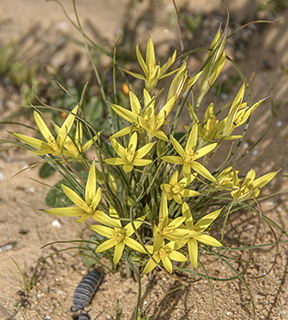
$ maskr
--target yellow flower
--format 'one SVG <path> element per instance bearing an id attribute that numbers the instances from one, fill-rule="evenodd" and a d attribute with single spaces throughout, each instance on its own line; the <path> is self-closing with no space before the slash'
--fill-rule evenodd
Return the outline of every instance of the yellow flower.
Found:
<path id="1" fill-rule="evenodd" d="M 175 242 L 170 242 L 165 245 L 163 241 L 163 244 L 157 249 L 150 245 L 146 246 L 147 250 L 151 253 L 156 262 L 158 263 L 162 261 L 164 268 L 170 273 L 172 273 L 173 269 L 172 263 L 171 260 L 180 262 L 184 262 L 188 260 L 184 255 L 174 249 L 175 245 Z M 156 266 L 155 262 L 154 262 L 151 258 L 146 265 L 143 271 L 144 274 L 151 272 Z"/>
<path id="2" fill-rule="evenodd" d="M 65 185 L 61 185 L 62 188 L 67 197 L 76 205 L 76 207 L 56 208 L 46 210 L 42 210 L 49 214 L 68 217 L 77 216 L 82 216 L 75 222 L 84 222 L 90 217 L 96 220 L 101 223 L 106 221 L 109 217 L 102 212 L 96 209 L 101 199 L 101 188 L 96 189 L 96 175 L 95 166 L 93 162 L 90 168 L 88 177 L 85 189 L 85 201 L 74 191 Z"/>
<path id="3" fill-rule="evenodd" d="M 275 177 L 278 172 L 272 172 L 265 175 L 255 180 L 256 173 L 252 168 L 247 174 L 240 187 L 240 182 L 238 176 L 238 172 L 234 171 L 233 174 L 233 185 L 231 194 L 234 199 L 238 202 L 241 202 L 250 198 L 256 198 L 260 193 L 260 189 L 268 183 Z"/>
<path id="4" fill-rule="evenodd" d="M 21 134 L 12 133 L 14 136 L 28 145 L 36 149 L 37 150 L 31 150 L 34 154 L 40 155 L 51 154 L 56 156 L 60 156 L 64 153 L 63 148 L 65 141 L 72 126 L 75 118 L 75 116 L 78 110 L 78 106 L 76 106 L 65 120 L 60 129 L 56 139 L 52 134 L 47 126 L 41 117 L 38 112 L 34 111 L 34 116 L 35 122 L 40 132 L 47 142 Z"/>
<path id="5" fill-rule="evenodd" d="M 191 168 L 207 179 L 213 182 L 216 182 L 216 180 L 206 168 L 201 164 L 195 161 L 200 158 L 212 151 L 217 145 L 217 142 L 203 147 L 196 151 L 198 128 L 196 124 L 192 128 L 188 138 L 186 146 L 184 150 L 178 141 L 172 136 L 170 136 L 170 140 L 174 148 L 180 156 L 164 156 L 160 158 L 167 162 L 175 164 L 179 164 L 183 166 L 183 174 L 186 178 L 190 177 L 191 173 Z"/>
<path id="6" fill-rule="evenodd" d="M 137 134 L 135 131 L 131 136 L 127 148 L 122 147 L 115 139 L 111 139 L 112 146 L 116 152 L 121 158 L 111 158 L 105 159 L 105 162 L 110 165 L 123 165 L 123 170 L 127 173 L 133 170 L 133 166 L 145 166 L 150 164 L 153 160 L 146 159 L 142 159 L 153 147 L 154 143 L 149 143 L 138 150 L 137 150 Z"/>
<path id="7" fill-rule="evenodd" d="M 167 196 L 168 200 L 170 200 L 174 199 L 177 203 L 182 204 L 182 198 L 189 197 L 193 197 L 199 195 L 199 192 L 192 190 L 185 189 L 195 178 L 196 177 L 191 174 L 189 178 L 184 178 L 179 181 L 178 180 L 178 176 L 179 174 L 177 170 L 173 173 L 173 174 L 168 184 L 165 183 L 161 184 L 161 188 L 165 193 Z"/>
<path id="8" fill-rule="evenodd" d="M 230 171 L 234 168 L 231 166 L 229 167 L 228 167 L 219 173 L 217 177 L 216 176 L 217 182 L 217 188 L 222 187 L 225 189 L 231 189 L 233 185 L 233 171 Z M 235 172 L 238 174 L 238 171 Z"/>
<path id="9" fill-rule="evenodd" d="M 110 249 L 115 246 L 114 255 L 113 259 L 114 265 L 117 265 L 122 255 L 124 249 L 126 245 L 134 250 L 144 253 L 147 253 L 142 246 L 135 240 L 129 237 L 134 234 L 134 230 L 131 223 L 127 224 L 124 228 L 122 225 L 118 215 L 114 208 L 110 207 L 109 213 L 112 218 L 113 216 L 112 223 L 108 220 L 102 223 L 110 227 L 106 227 L 101 225 L 90 225 L 89 227 L 93 230 L 109 239 L 100 244 L 96 249 L 96 253 L 105 251 Z M 137 230 L 140 227 L 144 220 L 145 216 L 141 216 L 143 217 L 137 218 L 141 221 L 134 221 L 134 225 Z"/>
<path id="10" fill-rule="evenodd" d="M 169 114 L 173 108 L 175 104 L 176 99 L 176 95 L 172 96 L 160 110 L 156 116 L 155 113 L 155 100 L 151 98 L 151 97 L 147 90 L 144 89 L 144 110 L 142 111 L 138 98 L 132 93 L 130 96 L 131 111 L 124 108 L 118 105 L 111 104 L 112 108 L 119 116 L 133 124 L 135 129 L 140 132 L 144 129 L 150 137 L 156 137 L 162 140 L 169 141 L 163 131 L 160 130 Z M 121 130 L 113 135 L 112 138 L 118 137 L 125 134 L 129 133 L 131 129 L 131 125 Z"/>
<path id="11" fill-rule="evenodd" d="M 136 53 L 138 61 L 145 75 L 145 76 L 137 73 L 131 72 L 127 70 L 123 70 L 127 73 L 137 78 L 145 81 L 145 88 L 149 91 L 156 86 L 159 80 L 172 74 L 178 70 L 167 73 L 166 72 L 176 59 L 176 49 L 174 53 L 162 67 L 160 65 L 156 65 L 154 46 L 151 38 L 149 37 L 147 44 L 146 57 L 145 62 L 142 56 L 139 49 L 139 45 L 136 46 Z"/>
<path id="12" fill-rule="evenodd" d="M 258 107 L 265 99 L 260 100 L 251 107 L 247 107 L 247 102 L 242 103 L 245 92 L 246 83 L 244 83 L 239 90 L 231 105 L 228 116 L 224 119 L 224 123 L 225 123 L 223 132 L 223 136 L 228 136 L 232 133 L 235 128 L 241 126 L 248 118 Z"/>
<path id="13" fill-rule="evenodd" d="M 154 250 L 158 250 L 161 246 L 163 244 L 164 238 L 170 241 L 176 241 L 182 238 L 188 234 L 186 230 L 179 228 L 183 223 L 185 221 L 185 217 L 179 217 L 175 219 L 169 219 L 168 216 L 167 198 L 165 193 L 163 191 L 162 193 L 159 214 L 159 222 L 158 226 L 154 225 Z"/>
<path id="14" fill-rule="evenodd" d="M 83 129 L 82 124 L 79 120 L 77 123 L 74 139 L 71 139 L 68 135 L 64 143 L 64 155 L 71 158 L 76 159 L 80 159 L 82 158 L 82 154 L 86 152 L 93 144 L 98 138 L 98 136 L 97 135 L 83 144 Z M 55 125 L 54 126 L 55 130 L 57 134 L 58 134 L 60 130 L 59 126 Z"/>
<path id="15" fill-rule="evenodd" d="M 209 235 L 204 233 L 205 231 L 218 216 L 222 210 L 220 209 L 215 211 L 207 215 L 202 218 L 194 225 L 192 215 L 188 205 L 185 201 L 182 206 L 182 215 L 187 219 L 185 220 L 186 230 L 190 230 L 189 236 L 185 239 L 181 240 L 176 244 L 176 248 L 181 247 L 188 242 L 188 250 L 191 262 L 194 268 L 197 268 L 198 252 L 198 246 L 197 241 L 212 246 L 219 247 L 223 245 L 216 239 Z"/>
<path id="16" fill-rule="evenodd" d="M 208 91 L 219 75 L 224 66 L 226 60 L 225 47 L 227 36 L 227 31 L 221 35 L 219 30 L 218 31 L 211 45 L 211 49 L 208 54 L 207 60 L 207 64 L 205 66 L 203 70 L 203 77 L 200 86 L 199 91 L 199 95 L 197 103 L 196 110 L 197 111 L 200 105 L 203 98 Z"/>

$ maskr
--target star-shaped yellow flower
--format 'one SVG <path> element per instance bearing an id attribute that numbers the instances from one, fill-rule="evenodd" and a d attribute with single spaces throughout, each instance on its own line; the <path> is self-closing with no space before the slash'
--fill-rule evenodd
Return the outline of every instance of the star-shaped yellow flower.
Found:
<path id="1" fill-rule="evenodd" d="M 76 130 L 74 135 L 74 139 L 70 138 L 68 135 L 64 143 L 64 155 L 67 157 L 74 159 L 80 159 L 82 158 L 82 154 L 86 152 L 93 144 L 98 138 L 98 134 L 83 144 L 83 129 L 82 124 L 79 120 L 77 123 Z M 59 133 L 60 129 L 61 128 L 56 125 L 54 127 L 57 134 Z"/>
<path id="2" fill-rule="evenodd" d="M 146 159 L 142 159 L 153 147 L 154 143 L 149 143 L 144 146 L 137 151 L 137 132 L 134 132 L 131 136 L 127 148 L 122 147 L 115 139 L 111 139 L 112 146 L 116 152 L 121 158 L 111 158 L 105 159 L 105 162 L 110 165 L 123 165 L 123 170 L 127 173 L 133 170 L 133 166 L 145 166 L 150 164 L 153 160 Z"/>
<path id="3" fill-rule="evenodd" d="M 161 159 L 167 162 L 175 164 L 179 164 L 183 166 L 183 173 L 184 177 L 188 178 L 191 174 L 191 169 L 195 170 L 198 173 L 207 179 L 213 182 L 216 182 L 216 180 L 206 168 L 201 164 L 195 161 L 200 158 L 212 151 L 217 145 L 217 142 L 203 147 L 196 151 L 197 142 L 198 128 L 196 124 L 192 128 L 188 138 L 186 146 L 184 150 L 178 141 L 172 136 L 170 136 L 170 140 L 174 148 L 180 156 L 163 156 Z"/>
<path id="4" fill-rule="evenodd" d="M 163 78 L 169 76 L 178 70 L 177 69 L 169 73 L 166 72 L 174 62 L 176 58 L 176 49 L 174 53 L 162 67 L 156 64 L 154 45 L 152 40 L 150 36 L 147 43 L 146 56 L 145 62 L 142 56 L 139 49 L 139 45 L 136 46 L 136 53 L 138 61 L 143 71 L 145 76 L 140 74 L 128 71 L 123 69 L 125 72 L 137 78 L 145 81 L 145 88 L 149 91 L 156 86 L 158 81 Z"/>
<path id="5" fill-rule="evenodd" d="M 102 212 L 96 209 L 101 199 L 101 188 L 96 189 L 96 175 L 95 166 L 93 162 L 90 168 L 88 177 L 85 189 L 85 201 L 74 191 L 65 185 L 61 185 L 62 188 L 67 197 L 76 205 L 75 207 L 55 208 L 46 210 L 42 210 L 49 214 L 68 217 L 77 216 L 82 216 L 75 222 L 84 222 L 90 217 L 104 224 L 109 217 Z"/>
<path id="6" fill-rule="evenodd" d="M 184 239 L 179 241 L 176 246 L 178 249 L 178 246 L 181 247 L 186 243 L 188 243 L 188 250 L 191 262 L 194 268 L 197 268 L 198 252 L 198 246 L 197 241 L 201 242 L 208 245 L 219 247 L 223 245 L 220 242 L 211 236 L 204 233 L 205 231 L 218 216 L 222 210 L 220 209 L 215 211 L 201 218 L 194 226 L 193 217 L 189 208 L 189 207 L 185 201 L 182 206 L 182 215 L 187 219 L 185 220 L 186 230 L 190 231 L 189 235 Z"/>
<path id="7" fill-rule="evenodd" d="M 111 218 L 113 216 L 112 223 L 109 221 L 104 222 L 108 227 L 100 225 L 90 225 L 90 228 L 100 234 L 108 238 L 109 239 L 100 244 L 96 249 L 96 253 L 105 251 L 110 249 L 115 246 L 113 261 L 115 266 L 119 261 L 126 245 L 134 250 L 144 253 L 146 252 L 142 245 L 135 240 L 129 237 L 135 232 L 131 223 L 128 223 L 124 228 L 122 225 L 116 210 L 111 206 L 109 212 Z M 145 216 L 143 216 L 137 219 L 139 221 L 134 221 L 134 225 L 137 230 L 140 227 L 144 220 Z"/>
<path id="8" fill-rule="evenodd" d="M 164 141 L 168 141 L 168 139 L 164 132 L 161 129 L 164 124 L 166 119 L 173 108 L 175 104 L 177 97 L 176 95 L 172 96 L 160 110 L 156 115 L 155 112 L 155 101 L 150 95 L 147 90 L 144 89 L 144 108 L 142 112 L 141 108 L 140 103 L 138 99 L 132 92 L 130 96 L 131 111 L 124 108 L 118 105 L 112 104 L 111 107 L 119 116 L 133 124 L 135 129 L 140 132 L 145 130 L 148 134 L 149 137 L 155 137 Z M 130 133 L 131 125 L 115 133 L 112 138 L 118 137 L 122 135 Z"/>
<path id="9" fill-rule="evenodd" d="M 180 262 L 184 262 L 188 260 L 184 255 L 179 252 L 175 250 L 175 242 L 170 242 L 166 244 L 163 242 L 161 246 L 157 249 L 150 245 L 146 246 L 147 250 L 151 253 L 154 260 L 158 263 L 162 261 L 164 268 L 170 273 L 172 273 L 173 269 L 172 263 L 171 260 Z M 155 262 L 151 259 L 150 259 L 146 265 L 143 271 L 144 274 L 151 272 L 156 266 Z"/>
<path id="10" fill-rule="evenodd" d="M 182 204 L 182 198 L 189 197 L 193 197 L 199 195 L 199 192 L 193 190 L 185 189 L 195 178 L 196 177 L 191 174 L 189 178 L 184 178 L 179 181 L 178 180 L 179 172 L 176 170 L 171 177 L 169 184 L 165 183 L 161 184 L 161 188 L 165 193 L 167 196 L 168 200 L 170 200 L 174 199 L 177 203 Z"/>
<path id="11" fill-rule="evenodd" d="M 247 174 L 244 180 L 240 186 L 240 181 L 238 177 L 238 172 L 234 171 L 233 172 L 233 183 L 231 195 L 237 202 L 241 202 L 250 198 L 256 198 L 260 193 L 260 189 L 268 183 L 275 177 L 278 172 L 272 172 L 262 176 L 255 180 L 256 173 L 252 168 Z"/>
<path id="12" fill-rule="evenodd" d="M 40 132 L 47 142 L 31 137 L 22 134 L 12 133 L 14 136 L 23 142 L 37 150 L 31 150 L 34 154 L 40 155 L 51 154 L 56 156 L 60 156 L 64 154 L 63 147 L 66 139 L 75 119 L 75 116 L 78 110 L 78 106 L 76 106 L 68 116 L 62 125 L 60 129 L 56 139 L 55 138 L 41 117 L 38 112 L 34 111 L 34 116 L 35 122 Z"/>

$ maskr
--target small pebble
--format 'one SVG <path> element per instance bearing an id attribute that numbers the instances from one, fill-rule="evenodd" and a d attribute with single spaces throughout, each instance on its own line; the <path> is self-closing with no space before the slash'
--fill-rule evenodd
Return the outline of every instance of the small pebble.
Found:
<path id="1" fill-rule="evenodd" d="M 281 122 L 280 120 L 276 122 L 276 126 L 279 127 L 283 126 L 282 125 L 282 120 Z"/>
<path id="2" fill-rule="evenodd" d="M 52 224 L 52 226 L 57 228 L 61 228 L 61 225 L 59 221 L 58 220 L 54 220 L 51 224 Z"/>
<path id="3" fill-rule="evenodd" d="M 255 157 L 258 153 L 258 150 L 257 149 L 253 151 L 252 153 Z"/>

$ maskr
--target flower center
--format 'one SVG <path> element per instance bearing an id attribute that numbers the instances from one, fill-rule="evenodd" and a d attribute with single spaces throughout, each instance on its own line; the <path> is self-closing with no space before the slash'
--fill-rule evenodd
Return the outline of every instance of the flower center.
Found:
<path id="1" fill-rule="evenodd" d="M 159 253 L 161 260 L 165 259 L 172 251 L 169 247 L 164 247 L 166 248 L 161 248 L 159 249 Z"/>
<path id="2" fill-rule="evenodd" d="M 187 163 L 191 163 L 193 161 L 194 155 L 194 151 L 191 149 L 190 148 L 186 154 L 186 158 L 185 162 Z"/>
<path id="3" fill-rule="evenodd" d="M 126 155 L 126 159 L 129 164 L 131 164 L 133 162 L 135 155 L 135 151 L 129 151 L 126 149 L 125 148 Z"/>
<path id="4" fill-rule="evenodd" d="M 121 242 L 125 239 L 126 235 L 126 230 L 120 228 L 116 228 L 111 238 L 114 240 L 116 244 L 120 243 Z"/>
<path id="5" fill-rule="evenodd" d="M 92 215 L 93 215 L 94 211 L 93 208 L 86 203 L 85 203 L 83 207 L 83 209 L 87 214 Z"/>
<path id="6" fill-rule="evenodd" d="M 171 190 L 173 194 L 179 194 L 181 191 L 181 189 L 179 185 L 175 185 L 172 189 L 173 190 Z"/>
<path id="7" fill-rule="evenodd" d="M 61 152 L 61 151 L 58 145 L 55 140 L 54 136 L 50 135 L 47 140 L 48 143 L 55 152 L 56 154 L 60 154 Z"/>

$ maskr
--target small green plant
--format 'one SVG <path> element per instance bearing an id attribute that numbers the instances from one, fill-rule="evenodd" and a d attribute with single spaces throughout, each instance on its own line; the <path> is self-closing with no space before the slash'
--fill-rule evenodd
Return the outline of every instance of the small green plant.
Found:
<path id="1" fill-rule="evenodd" d="M 25 270 L 21 270 L 17 262 L 12 258 L 13 261 L 16 266 L 18 271 L 19 271 L 20 275 L 21 275 L 22 283 L 23 290 L 26 295 L 29 295 L 30 292 L 34 286 L 36 282 L 36 276 L 34 272 L 30 277 L 29 277 Z"/>
<path id="2" fill-rule="evenodd" d="M 32 64 L 22 58 L 21 57 L 21 53 L 19 49 L 12 40 L 9 45 L 0 49 L 0 77 L 5 78 L 14 86 L 19 90 L 22 98 L 22 104 L 27 105 L 32 102 L 36 102 L 35 97 L 31 89 L 33 83 L 36 90 L 39 84 L 37 80 L 36 76 L 39 66 L 37 62 L 33 63 Z"/>
<path id="3" fill-rule="evenodd" d="M 188 283 L 195 281 L 200 276 L 212 281 L 205 267 L 205 255 L 213 256 L 228 267 L 244 285 L 251 298 L 253 318 L 256 318 L 253 298 L 243 276 L 252 260 L 246 261 L 242 268 L 235 264 L 233 255 L 229 256 L 230 247 L 225 237 L 228 223 L 233 228 L 233 215 L 241 209 L 256 212 L 269 227 L 281 228 L 267 218 L 259 209 L 261 189 L 275 177 L 278 172 L 271 172 L 260 176 L 252 169 L 244 176 L 234 167 L 243 156 L 235 156 L 244 138 L 251 116 L 264 100 L 245 102 L 245 95 L 250 86 L 237 67 L 242 83 L 233 99 L 225 106 L 214 104 L 206 95 L 216 81 L 226 62 L 225 46 L 228 35 L 227 26 L 223 31 L 217 30 L 203 67 L 191 77 L 188 72 L 186 60 L 177 59 L 176 51 L 162 66 L 157 63 L 153 41 L 149 36 L 144 60 L 138 45 L 135 53 L 143 73 L 139 74 L 121 67 L 121 71 L 143 81 L 142 90 L 129 91 L 129 104 L 121 105 L 111 101 L 106 103 L 110 137 L 105 131 L 101 132 L 86 119 L 82 100 L 76 100 L 71 112 L 61 108 L 53 109 L 68 114 L 61 127 L 54 125 L 54 133 L 38 109 L 34 110 L 34 119 L 42 138 L 13 133 L 23 144 L 15 143 L 38 155 L 61 174 L 64 179 L 50 190 L 49 205 L 56 191 L 54 207 L 43 211 L 49 214 L 67 217 L 77 217 L 76 223 L 90 222 L 88 227 L 95 232 L 95 238 L 88 244 L 95 244 L 94 251 L 101 257 L 107 252 L 114 269 L 123 264 L 127 263 L 138 279 L 139 291 L 135 319 L 145 319 L 140 311 L 141 283 L 140 274 L 152 273 L 155 268 L 160 269 L 167 275 Z M 239 142 L 232 145 L 221 165 L 217 167 L 211 167 L 211 158 L 220 151 L 223 144 L 231 144 L 231 140 Z M 161 78 L 171 79 L 164 97 Z M 179 274 L 184 273 L 190 277 L 187 281 L 172 273 L 176 269 Z M 87 158 L 86 151 L 90 148 L 94 148 L 94 156 Z M 237 250 L 251 250 L 248 246 Z M 188 118 L 188 123 L 184 124 L 183 117 Z M 118 306 L 116 319 L 120 318 Z M 102 92 L 103 102 L 106 95 Z"/>

